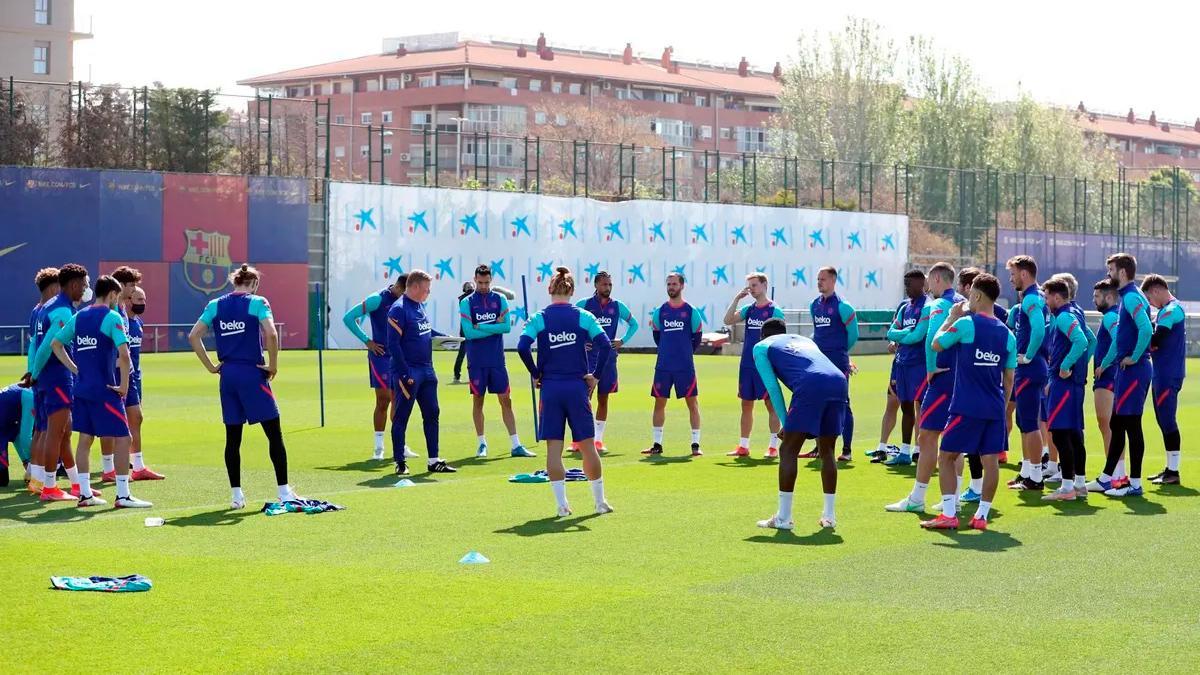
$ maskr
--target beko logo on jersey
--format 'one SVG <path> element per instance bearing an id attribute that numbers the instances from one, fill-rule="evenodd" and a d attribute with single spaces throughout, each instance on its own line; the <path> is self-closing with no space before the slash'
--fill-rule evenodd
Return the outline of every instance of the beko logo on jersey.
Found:
<path id="1" fill-rule="evenodd" d="M 476 323 L 481 323 L 494 321 L 498 318 L 498 314 L 494 312 L 490 312 L 486 313 L 476 313 Z"/>
<path id="2" fill-rule="evenodd" d="M 76 336 L 76 347 L 78 351 L 94 349 L 98 348 L 98 341 L 96 337 L 90 336 Z"/>
<path id="3" fill-rule="evenodd" d="M 136 348 L 140 348 L 143 340 L 142 336 L 131 336 L 129 339 L 130 346 Z"/>
<path id="4" fill-rule="evenodd" d="M 832 321 L 830 317 L 826 316 L 814 316 L 814 324 L 816 328 L 823 327 L 827 327 L 831 325 Z"/>
<path id="5" fill-rule="evenodd" d="M 761 329 L 766 320 L 757 318 L 751 317 L 746 319 L 747 328 Z"/>
<path id="6" fill-rule="evenodd" d="M 423 335 L 432 332 L 432 325 L 431 321 L 425 320 L 427 321 L 419 321 L 417 325 L 419 332 Z"/>
<path id="7" fill-rule="evenodd" d="M 246 323 L 242 321 L 229 321 L 219 320 L 219 328 L 224 331 L 223 335 L 231 335 L 239 333 L 243 333 L 246 329 Z"/>
<path id="8" fill-rule="evenodd" d="M 613 321 L 612 317 L 608 316 L 603 316 L 595 318 L 598 324 L 603 327 L 607 327 L 612 325 Z"/>
<path id="9" fill-rule="evenodd" d="M 975 351 L 975 365 L 986 366 L 999 366 L 1001 359 L 1000 355 L 989 351 L 985 351 L 977 348 Z"/>
<path id="10" fill-rule="evenodd" d="M 681 320 L 664 320 L 663 325 L 663 331 L 680 331 L 685 329 L 685 322 Z"/>
<path id="11" fill-rule="evenodd" d="M 911 318 L 906 318 L 903 322 L 903 327 L 909 327 L 913 326 L 917 323 L 917 319 L 913 317 L 909 317 Z"/>
<path id="12" fill-rule="evenodd" d="M 576 333 L 564 331 L 559 333 L 548 333 L 547 337 L 550 343 L 550 348 L 555 349 L 576 344 L 577 338 Z"/>

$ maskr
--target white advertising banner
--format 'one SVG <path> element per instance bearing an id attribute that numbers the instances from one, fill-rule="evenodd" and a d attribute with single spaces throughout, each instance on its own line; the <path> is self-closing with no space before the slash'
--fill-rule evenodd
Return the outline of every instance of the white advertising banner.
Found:
<path id="1" fill-rule="evenodd" d="M 665 276 L 679 270 L 688 281 L 683 297 L 702 312 L 706 331 L 717 330 L 725 307 L 743 285 L 747 273 L 762 272 L 769 276 L 777 305 L 806 308 L 816 295 L 816 270 L 830 264 L 839 270 L 838 294 L 859 309 L 893 308 L 901 298 L 908 241 L 908 218 L 902 215 L 648 200 L 609 203 L 590 199 L 501 192 L 333 182 L 329 190 L 329 345 L 334 348 L 361 348 L 339 319 L 347 309 L 388 284 L 396 274 L 420 267 L 435 277 L 428 308 L 436 329 L 449 334 L 458 334 L 457 297 L 479 263 L 491 265 L 494 283 L 516 291 L 518 297 L 511 305 L 519 318 L 525 318 L 521 292 L 521 275 L 527 278 L 529 312 L 536 312 L 548 303 L 546 284 L 555 266 L 566 265 L 576 275 L 578 300 L 591 294 L 594 274 L 604 269 L 614 277 L 613 297 L 626 304 L 645 329 L 651 310 L 666 300 Z M 642 329 L 630 346 L 652 346 L 650 332 Z M 518 334 L 514 330 L 505 343 L 513 348 Z"/>

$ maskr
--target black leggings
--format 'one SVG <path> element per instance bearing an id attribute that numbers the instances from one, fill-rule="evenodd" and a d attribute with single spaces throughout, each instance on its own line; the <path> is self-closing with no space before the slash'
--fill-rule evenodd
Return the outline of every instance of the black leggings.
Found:
<path id="1" fill-rule="evenodd" d="M 269 453 L 275 472 L 277 485 L 284 485 L 288 484 L 286 450 L 282 437 L 279 417 L 260 423 L 268 440 Z M 241 472 L 240 449 L 244 424 L 226 425 L 225 463 L 231 488 L 241 488 Z"/>
<path id="2" fill-rule="evenodd" d="M 1086 465 L 1086 454 L 1082 431 L 1076 430 L 1052 430 L 1051 435 L 1059 454 L 1059 465 L 1064 487 L 1077 475 L 1081 476 L 1085 475 Z"/>
<path id="3" fill-rule="evenodd" d="M 1112 439 L 1107 458 L 1104 473 L 1111 476 L 1115 470 L 1117 464 L 1125 449 L 1126 435 L 1129 441 L 1129 477 L 1140 479 L 1145 446 L 1142 425 L 1141 415 L 1114 415 L 1111 419 Z"/>
<path id="4" fill-rule="evenodd" d="M 981 480 L 983 477 L 983 469 L 982 462 L 978 454 L 966 454 L 969 470 L 969 474 L 972 480 Z"/>

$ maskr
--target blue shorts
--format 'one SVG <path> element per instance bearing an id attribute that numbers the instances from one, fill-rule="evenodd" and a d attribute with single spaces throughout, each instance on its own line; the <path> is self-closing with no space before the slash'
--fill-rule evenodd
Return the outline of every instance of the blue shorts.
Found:
<path id="1" fill-rule="evenodd" d="M 893 392 L 901 402 L 921 401 L 925 387 L 927 374 L 925 364 L 921 363 L 909 365 L 901 364 L 898 360 L 894 360 L 891 371 L 890 385 Z"/>
<path id="2" fill-rule="evenodd" d="M 767 400 L 768 394 L 762 378 L 756 367 L 750 365 L 742 364 L 739 370 L 738 381 L 738 398 L 743 401 L 748 401 Z"/>
<path id="3" fill-rule="evenodd" d="M 1046 419 L 1048 430 L 1075 430 L 1082 431 L 1084 427 L 1084 414 L 1083 409 L 1084 385 L 1059 378 L 1055 376 L 1050 382 L 1048 392 L 1045 399 L 1047 411 Z"/>
<path id="4" fill-rule="evenodd" d="M 274 395 L 269 382 L 267 372 L 252 364 L 226 363 L 221 366 L 219 389 L 222 409 L 223 424 L 234 425 L 246 423 L 254 424 L 278 418 L 279 412 Z"/>
<path id="5" fill-rule="evenodd" d="M 548 440 L 561 441 L 565 440 L 566 427 L 570 428 L 573 441 L 582 441 L 595 437 L 594 424 L 587 385 L 584 380 L 554 380 L 542 379 L 539 402 L 539 426 L 540 440 Z"/>
<path id="6" fill-rule="evenodd" d="M 52 414 L 64 409 L 71 410 L 74 398 L 74 380 L 41 386 L 42 393 L 41 408 L 42 414 L 47 421 Z"/>
<path id="7" fill-rule="evenodd" d="M 995 420 L 969 417 L 953 413 L 943 432 L 940 448 L 942 452 L 980 455 L 997 454 L 1005 450 L 1007 436 L 1005 419 Z"/>
<path id="8" fill-rule="evenodd" d="M 1094 377 L 1093 384 L 1093 390 L 1102 389 L 1113 391 L 1115 387 L 1115 382 L 1116 374 L 1120 367 L 1115 365 L 1107 368 L 1103 371 L 1102 375 L 1098 377 Z"/>
<path id="9" fill-rule="evenodd" d="M 370 387 L 374 389 L 390 389 L 388 383 L 391 366 L 391 359 L 387 356 L 380 356 L 368 351 L 367 355 L 368 357 L 369 377 Z"/>
<path id="10" fill-rule="evenodd" d="M 1153 386 L 1153 390 L 1156 420 L 1161 431 L 1165 433 L 1171 433 L 1179 430 L 1177 419 L 1178 395 L 1182 385 L 1174 382 L 1155 382 Z"/>
<path id="11" fill-rule="evenodd" d="M 597 393 L 609 394 L 618 392 L 619 386 L 619 381 L 617 365 L 617 353 L 613 352 L 610 356 L 606 366 L 603 372 L 597 375 L 598 382 L 596 389 Z M 597 358 L 593 357 L 591 350 L 588 353 L 588 361 L 589 369 L 594 371 L 597 364 Z"/>
<path id="12" fill-rule="evenodd" d="M 931 376 L 921 403 L 921 415 L 919 425 L 919 429 L 942 433 L 949 419 L 949 408 L 954 386 L 954 372 L 942 372 Z"/>
<path id="13" fill-rule="evenodd" d="M 1126 368 L 1120 368 L 1116 376 L 1114 394 L 1115 395 L 1113 415 L 1142 415 L 1152 376 L 1152 366 L 1145 358 L 1142 362 Z"/>
<path id="14" fill-rule="evenodd" d="M 510 392 L 509 376 L 505 367 L 476 367 L 468 366 L 468 382 L 471 393 L 476 396 L 481 396 L 485 394 L 506 394 Z"/>
<path id="15" fill-rule="evenodd" d="M 47 431 L 48 426 L 48 419 L 45 413 L 43 401 L 43 395 L 39 387 L 34 387 L 34 408 L 35 422 L 34 431 L 39 432 Z"/>
<path id="16" fill-rule="evenodd" d="M 801 433 L 813 438 L 838 436 L 842 434 L 847 406 L 846 400 L 830 400 L 811 402 L 801 399 L 794 393 L 781 429 L 786 432 Z"/>
<path id="17" fill-rule="evenodd" d="M 1045 384 L 1045 379 L 1017 375 L 1014 381 L 1013 398 L 1016 404 L 1015 413 L 1017 427 L 1021 433 L 1029 433 L 1039 431 L 1042 408 L 1042 402 Z"/>
<path id="18" fill-rule="evenodd" d="M 128 390 L 124 402 L 126 408 L 134 407 L 140 405 L 142 400 L 142 382 L 140 376 L 135 377 L 131 376 Z"/>
<path id="19" fill-rule="evenodd" d="M 675 394 L 675 398 L 686 398 L 698 396 L 698 389 L 696 375 L 694 369 L 682 371 L 667 371 L 656 368 L 654 374 L 651 396 L 657 398 L 669 398 L 673 387 Z"/>
<path id="20" fill-rule="evenodd" d="M 110 438 L 129 437 L 130 433 L 124 403 L 119 394 L 110 390 L 95 399 L 75 398 L 72 407 L 72 426 L 74 431 L 100 438 Z"/>

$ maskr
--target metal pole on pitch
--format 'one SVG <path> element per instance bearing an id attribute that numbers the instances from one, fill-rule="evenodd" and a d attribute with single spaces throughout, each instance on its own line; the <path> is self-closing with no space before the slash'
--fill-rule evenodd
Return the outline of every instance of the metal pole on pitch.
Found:
<path id="1" fill-rule="evenodd" d="M 323 289 L 323 285 L 319 283 L 316 285 L 317 295 L 317 302 L 319 314 L 318 323 L 320 331 L 318 342 L 318 365 L 319 387 L 320 415 L 320 426 L 325 427 L 325 404 L 324 389 L 323 366 L 323 353 L 326 334 L 325 331 L 325 313 Z"/>
<path id="2" fill-rule="evenodd" d="M 531 373 L 530 377 L 531 397 L 533 408 L 533 412 L 532 416 L 535 432 L 535 442 L 540 439 L 539 418 L 536 385 L 533 377 Z M 528 297 L 527 290 L 526 275 L 521 274 L 521 283 L 522 297 L 526 322 L 530 319 Z"/>

